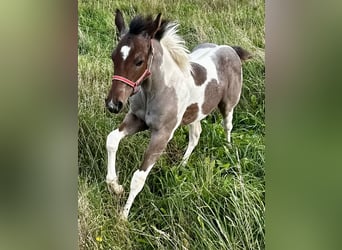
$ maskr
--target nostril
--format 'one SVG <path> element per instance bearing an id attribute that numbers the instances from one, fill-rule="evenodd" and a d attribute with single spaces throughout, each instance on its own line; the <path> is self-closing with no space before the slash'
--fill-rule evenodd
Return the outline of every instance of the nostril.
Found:
<path id="1" fill-rule="evenodd" d="M 118 101 L 117 106 L 118 110 L 121 110 L 123 106 L 123 103 L 120 101 Z"/>
<path id="2" fill-rule="evenodd" d="M 120 101 L 114 102 L 111 100 L 108 102 L 107 100 L 106 104 L 106 108 L 112 113 L 118 113 L 123 107 L 124 106 L 122 102 Z"/>

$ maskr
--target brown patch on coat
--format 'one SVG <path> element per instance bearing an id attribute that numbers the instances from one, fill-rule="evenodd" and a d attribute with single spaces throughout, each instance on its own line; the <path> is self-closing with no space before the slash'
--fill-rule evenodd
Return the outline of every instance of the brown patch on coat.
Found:
<path id="1" fill-rule="evenodd" d="M 201 65 L 197 63 L 191 62 L 192 69 L 191 74 L 193 78 L 196 85 L 199 86 L 203 84 L 206 81 L 207 77 L 207 70 Z"/>
<path id="2" fill-rule="evenodd" d="M 205 97 L 204 102 L 202 105 L 202 113 L 204 114 L 208 114 L 216 108 L 221 99 L 222 95 L 222 89 L 215 79 L 212 79 L 208 84 L 205 90 Z"/>
<path id="3" fill-rule="evenodd" d="M 187 109 L 186 109 L 182 119 L 182 125 L 186 125 L 191 123 L 196 120 L 196 119 L 198 116 L 199 107 L 197 103 L 194 103 L 189 106 L 188 105 Z"/>

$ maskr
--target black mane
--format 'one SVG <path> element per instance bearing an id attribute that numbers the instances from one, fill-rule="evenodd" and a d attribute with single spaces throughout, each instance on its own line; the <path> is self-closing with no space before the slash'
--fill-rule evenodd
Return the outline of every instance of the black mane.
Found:
<path id="1" fill-rule="evenodd" d="M 146 17 L 145 18 L 140 15 L 134 18 L 130 23 L 129 28 L 129 33 L 135 35 L 140 35 L 140 34 L 144 35 L 148 32 L 147 31 L 153 28 L 153 21 L 154 21 L 151 15 L 150 15 Z M 170 21 L 163 19 L 161 22 L 160 28 L 159 29 L 155 35 L 154 39 L 160 40 L 163 36 L 166 30 L 167 25 Z"/>

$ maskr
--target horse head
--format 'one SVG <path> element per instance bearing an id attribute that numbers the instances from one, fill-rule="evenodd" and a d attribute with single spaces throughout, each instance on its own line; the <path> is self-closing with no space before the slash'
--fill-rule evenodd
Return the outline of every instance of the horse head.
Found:
<path id="1" fill-rule="evenodd" d="M 161 13 L 153 20 L 152 18 L 144 19 L 139 16 L 133 19 L 127 33 L 124 20 L 121 12 L 117 9 L 115 18 L 115 22 L 118 32 L 119 41 L 115 49 L 112 54 L 112 59 L 114 66 L 114 75 L 112 79 L 112 84 L 108 95 L 105 101 L 106 106 L 109 111 L 113 113 L 117 113 L 120 112 L 130 96 L 136 93 L 139 85 L 151 74 L 149 68 L 152 62 L 153 51 L 151 39 L 153 39 L 161 24 Z"/>

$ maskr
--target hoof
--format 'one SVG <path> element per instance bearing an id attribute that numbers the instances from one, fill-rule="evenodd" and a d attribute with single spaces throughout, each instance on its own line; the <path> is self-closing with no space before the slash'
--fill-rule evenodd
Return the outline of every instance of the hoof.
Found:
<path id="1" fill-rule="evenodd" d="M 117 182 L 113 181 L 115 182 L 107 182 L 108 188 L 109 186 L 110 191 L 114 192 L 116 195 L 120 195 L 123 194 L 124 190 L 121 184 L 120 186 Z"/>

